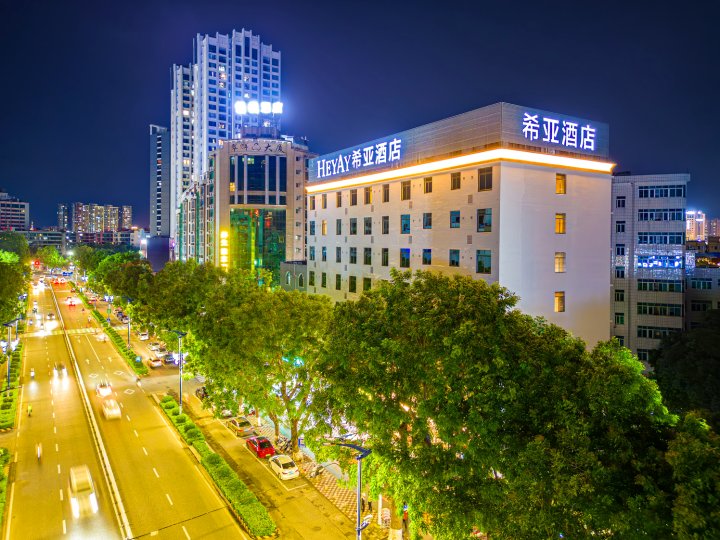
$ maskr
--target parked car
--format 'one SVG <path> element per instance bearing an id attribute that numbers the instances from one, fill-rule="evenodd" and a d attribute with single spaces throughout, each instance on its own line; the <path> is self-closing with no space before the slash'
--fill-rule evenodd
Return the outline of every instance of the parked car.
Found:
<path id="1" fill-rule="evenodd" d="M 255 432 L 252 425 L 247 418 L 243 417 L 238 417 L 232 419 L 228 421 L 227 426 L 236 436 L 241 437 L 254 436 Z"/>
<path id="2" fill-rule="evenodd" d="M 276 453 L 274 448 L 270 441 L 265 437 L 258 436 L 247 439 L 246 444 L 249 450 L 259 458 L 263 458 L 272 456 Z"/>
<path id="3" fill-rule="evenodd" d="M 47 319 L 50 320 L 54 319 L 55 317 L 54 313 L 48 313 L 47 315 Z"/>
<path id="4" fill-rule="evenodd" d="M 157 358 L 148 358 L 146 362 L 148 366 L 149 367 L 154 369 L 155 368 L 162 367 L 163 364 L 161 359 Z"/>
<path id="5" fill-rule="evenodd" d="M 57 377 L 67 376 L 67 370 L 63 362 L 56 362 L 54 365 L 54 375 Z"/>
<path id="6" fill-rule="evenodd" d="M 126 315 L 122 317 L 121 316 L 120 320 L 122 323 L 127 324 L 130 320 L 130 318 Z"/>
<path id="7" fill-rule="evenodd" d="M 271 469 L 277 474 L 280 479 L 284 480 L 296 478 L 299 476 L 299 469 L 292 459 L 286 455 L 281 454 L 271 457 L 269 461 Z"/>
<path id="8" fill-rule="evenodd" d="M 119 419 L 121 416 L 121 410 L 119 405 L 117 401 L 113 399 L 105 399 L 102 404 L 103 414 L 106 419 Z"/>
<path id="9" fill-rule="evenodd" d="M 195 392 L 196 397 L 197 397 L 201 400 L 203 400 L 209 395 L 205 386 L 200 386 L 202 387 L 197 388 Z"/>
<path id="10" fill-rule="evenodd" d="M 177 365 L 177 363 L 176 359 L 173 354 L 169 353 L 166 353 L 162 358 L 162 362 L 166 365 Z"/>
<path id="11" fill-rule="evenodd" d="M 87 465 L 70 467 L 69 476 L 68 491 L 73 517 L 78 518 L 84 515 L 97 513 L 98 509 L 98 502 L 91 474 Z"/>
<path id="12" fill-rule="evenodd" d="M 145 331 L 144 332 L 140 332 L 138 335 L 138 337 L 140 341 L 144 341 L 149 340 L 149 332 Z"/>
<path id="13" fill-rule="evenodd" d="M 163 346 L 161 343 L 157 342 L 151 342 L 148 347 L 150 350 L 151 351 L 155 352 L 156 351 L 163 347 Z"/>
<path id="14" fill-rule="evenodd" d="M 168 352 L 166 348 L 162 346 L 153 351 L 156 357 L 159 358 L 163 358 L 166 354 L 167 356 Z"/>
<path id="15" fill-rule="evenodd" d="M 112 393 L 112 388 L 111 384 L 107 381 L 102 381 L 96 385 L 96 392 L 97 396 L 104 398 L 110 396 Z"/>

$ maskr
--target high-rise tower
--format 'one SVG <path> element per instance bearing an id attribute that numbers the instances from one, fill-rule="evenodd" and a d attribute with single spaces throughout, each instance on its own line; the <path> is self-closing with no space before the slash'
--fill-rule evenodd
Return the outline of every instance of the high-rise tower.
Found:
<path id="1" fill-rule="evenodd" d="M 155 125 L 150 125 L 150 132 L 149 151 L 150 155 L 149 168 L 150 204 L 150 235 L 168 237 L 170 233 L 170 162 L 169 158 L 170 150 L 169 132 L 167 128 Z"/>

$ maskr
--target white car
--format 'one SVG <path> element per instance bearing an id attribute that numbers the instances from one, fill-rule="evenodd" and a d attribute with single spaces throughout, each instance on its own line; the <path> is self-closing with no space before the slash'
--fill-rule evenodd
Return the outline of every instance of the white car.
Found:
<path id="1" fill-rule="evenodd" d="M 91 474 L 86 464 L 72 467 L 69 472 L 68 492 L 73 516 L 78 519 L 81 515 L 98 513 L 98 502 Z"/>
<path id="2" fill-rule="evenodd" d="M 102 407 L 103 409 L 103 414 L 107 420 L 121 417 L 121 410 L 119 405 L 117 401 L 113 399 L 107 399 L 103 401 Z"/>
<path id="3" fill-rule="evenodd" d="M 296 478 L 299 476 L 299 469 L 291 458 L 286 455 L 280 454 L 274 456 L 269 459 L 271 469 L 277 474 L 280 479 L 284 480 Z"/>
<path id="4" fill-rule="evenodd" d="M 96 385 L 96 393 L 98 397 L 104 398 L 110 396 L 112 393 L 112 388 L 111 384 L 107 381 L 103 381 Z"/>
<path id="5" fill-rule="evenodd" d="M 140 341 L 144 341 L 149 340 L 149 333 L 147 332 L 140 332 L 138 335 Z"/>

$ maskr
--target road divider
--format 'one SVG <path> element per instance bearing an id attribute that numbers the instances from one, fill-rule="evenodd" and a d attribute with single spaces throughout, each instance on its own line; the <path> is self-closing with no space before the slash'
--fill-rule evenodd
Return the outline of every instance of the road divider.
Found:
<path id="1" fill-rule="evenodd" d="M 4 381 L 2 392 L 2 400 L 0 403 L 0 431 L 11 430 L 15 425 L 19 395 L 19 375 L 22 365 L 22 351 L 23 345 L 21 342 L 12 353 L 10 369 L 10 379 Z"/>
<path id="2" fill-rule="evenodd" d="M 7 495 L 7 491 L 8 475 L 5 474 L 5 470 L 10 460 L 10 452 L 5 448 L 0 448 L 0 527 L 2 522 L 5 511 L 5 507 Z"/>

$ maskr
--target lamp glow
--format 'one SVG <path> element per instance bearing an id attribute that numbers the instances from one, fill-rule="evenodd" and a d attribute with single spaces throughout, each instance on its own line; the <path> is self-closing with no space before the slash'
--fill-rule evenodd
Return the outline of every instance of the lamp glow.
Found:
<path id="1" fill-rule="evenodd" d="M 262 101 L 260 104 L 260 112 L 263 114 L 270 114 L 272 109 L 272 107 L 271 103 L 266 101 Z"/>
<path id="2" fill-rule="evenodd" d="M 260 106 L 259 102 L 255 100 L 252 100 L 247 103 L 247 112 L 250 114 L 259 114 L 260 112 Z"/>
<path id="3" fill-rule="evenodd" d="M 239 100 L 234 103 L 234 109 L 235 113 L 239 115 L 243 115 L 247 114 L 247 105 L 244 101 L 240 100 Z"/>
<path id="4" fill-rule="evenodd" d="M 282 114 L 283 112 L 283 103 L 279 101 L 277 102 L 272 103 L 272 113 L 275 114 Z"/>

